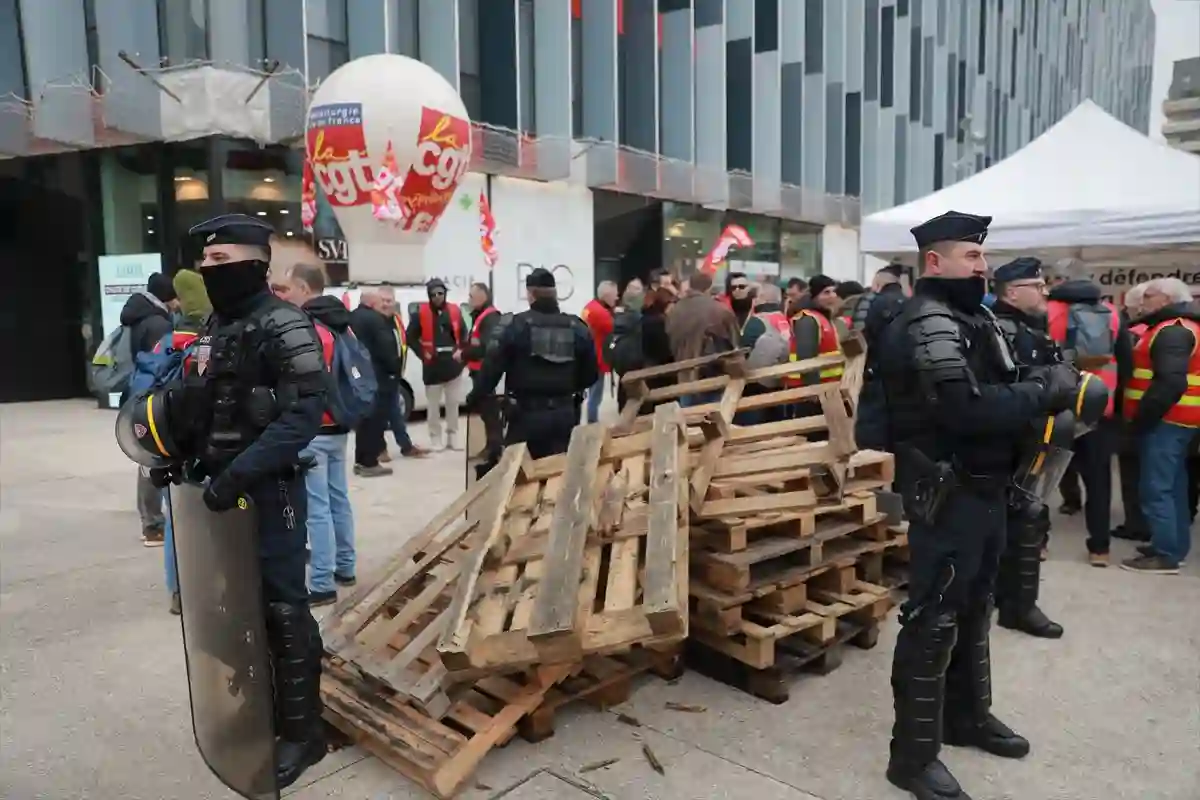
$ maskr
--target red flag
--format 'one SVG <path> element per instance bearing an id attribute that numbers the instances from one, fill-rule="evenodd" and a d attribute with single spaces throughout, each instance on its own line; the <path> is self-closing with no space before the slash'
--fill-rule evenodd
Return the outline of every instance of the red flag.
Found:
<path id="1" fill-rule="evenodd" d="M 495 243 L 495 235 L 498 230 L 490 208 L 490 203 L 485 192 L 481 191 L 479 198 L 480 220 L 480 241 L 486 263 L 489 269 L 494 267 L 498 260 L 498 254 Z"/>
<path id="2" fill-rule="evenodd" d="M 754 246 L 754 241 L 743 227 L 735 224 L 729 224 L 720 235 L 701 267 L 701 271 L 715 274 L 726 260 L 730 249 L 736 247 L 741 248 Z"/>
<path id="3" fill-rule="evenodd" d="M 312 233 L 317 211 L 317 203 L 315 181 L 311 162 L 306 156 L 303 166 L 301 190 L 301 216 L 303 231 Z"/>
<path id="4" fill-rule="evenodd" d="M 400 225 L 411 216 L 411 208 L 400 196 L 401 184 L 398 174 L 398 168 L 391 142 L 389 140 L 382 164 L 375 172 L 375 179 L 371 194 L 371 202 L 375 219 L 395 225 Z"/>

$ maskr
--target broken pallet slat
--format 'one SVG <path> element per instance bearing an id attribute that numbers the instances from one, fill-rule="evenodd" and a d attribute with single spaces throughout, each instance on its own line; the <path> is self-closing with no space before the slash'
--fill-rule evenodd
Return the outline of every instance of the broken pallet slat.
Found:
<path id="1" fill-rule="evenodd" d="M 577 619 L 577 598 L 588 529 L 593 519 L 593 484 L 607 430 L 603 425 L 578 426 L 573 430 L 568 451 L 568 466 L 552 523 L 542 586 L 535 602 L 528 636 L 535 638 L 568 635 L 574 632 Z"/>
<path id="2" fill-rule="evenodd" d="M 651 456 L 650 507 L 650 523 L 647 537 L 643 608 L 652 630 L 658 635 L 681 632 L 686 629 L 686 607 L 681 608 L 678 573 L 682 559 L 687 559 L 687 550 L 680 538 L 680 483 L 685 481 L 680 460 L 680 423 L 677 407 L 672 405 L 656 408 L 655 441 Z"/>

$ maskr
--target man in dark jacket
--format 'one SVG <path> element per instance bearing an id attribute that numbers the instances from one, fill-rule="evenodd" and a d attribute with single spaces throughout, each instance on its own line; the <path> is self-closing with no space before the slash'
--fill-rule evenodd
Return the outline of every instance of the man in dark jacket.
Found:
<path id="1" fill-rule="evenodd" d="M 463 358 L 473 383 L 481 372 L 488 349 L 496 334 L 497 326 L 503 316 L 493 304 L 490 288 L 485 283 L 473 283 L 470 291 L 469 300 L 472 311 L 470 333 L 467 344 L 463 349 Z M 500 401 L 494 394 L 479 398 L 478 409 L 485 433 L 484 462 L 477 471 L 477 477 L 482 478 L 491 467 L 498 463 L 503 449 L 503 423 L 500 412 Z"/>
<path id="2" fill-rule="evenodd" d="M 890 448 L 886 427 L 886 404 L 879 376 L 878 351 L 882 335 L 892 320 L 898 317 L 907 299 L 907 294 L 901 281 L 905 268 L 899 264 L 891 264 L 877 271 L 873 279 L 871 292 L 863 296 L 852 316 L 853 327 L 862 333 L 867 345 L 867 359 L 856 419 L 856 439 L 860 447 L 886 450 Z"/>
<path id="3" fill-rule="evenodd" d="M 423 364 L 423 379 L 426 389 L 428 426 L 433 450 L 442 450 L 442 406 L 445 405 L 446 427 L 445 446 L 452 450 L 460 449 L 457 439 L 460 396 L 460 379 L 464 360 L 462 350 L 467 338 L 461 310 L 454 304 L 447 302 L 447 288 L 442 280 L 434 278 L 427 282 L 428 302 L 421 305 L 417 314 L 412 315 L 407 332 L 408 341 L 418 354 Z"/>
<path id="4" fill-rule="evenodd" d="M 399 353 L 391 326 L 391 319 L 381 309 L 381 298 L 377 289 L 367 287 L 361 293 L 359 306 L 351 313 L 350 325 L 356 336 L 370 353 L 377 380 L 377 391 L 375 405 L 370 415 L 360 423 L 355 440 L 355 474 L 372 477 L 392 474 L 392 469 L 378 462 L 386 447 L 385 437 L 391 405 L 395 400 L 401 368 Z"/>
<path id="5" fill-rule="evenodd" d="M 172 311 L 179 306 L 171 278 L 161 273 L 153 273 L 148 280 L 146 289 L 131 296 L 126 302 L 120 314 L 120 324 L 129 328 L 134 360 L 139 354 L 153 351 L 158 342 L 173 330 Z M 137 482 L 137 506 L 141 520 L 143 545 L 147 547 L 163 546 L 165 533 L 165 519 L 162 509 L 162 491 L 153 485 L 147 475 L 139 468 Z"/>
<path id="6" fill-rule="evenodd" d="M 1072 464 L 1060 487 L 1066 513 L 1083 506 L 1088 533 L 1087 546 L 1090 564 L 1099 568 L 1108 566 L 1111 535 L 1112 465 L 1119 433 L 1118 427 L 1112 420 L 1106 420 L 1094 430 L 1076 439 Z M 1092 278 L 1085 263 L 1072 259 L 1055 265 L 1054 272 L 1057 281 L 1050 290 L 1050 335 L 1064 348 L 1072 346 L 1065 340 L 1071 333 L 1055 329 L 1055 306 L 1060 303 L 1066 306 L 1064 313 L 1070 314 L 1070 306 L 1079 305 L 1095 309 L 1102 314 L 1102 289 Z M 1114 338 L 1112 356 L 1116 364 L 1124 364 L 1132 346 L 1128 328 L 1121 323 Z M 1115 395 L 1119 395 L 1123 380 L 1117 376 L 1109 387 Z M 1079 486 L 1073 473 L 1077 474 L 1086 492 L 1083 498 L 1074 490 Z M 1101 373 L 1101 378 L 1109 377 L 1086 362 L 1079 367 Z"/>
<path id="7" fill-rule="evenodd" d="M 1192 301 L 1189 287 L 1179 279 L 1165 278 L 1149 281 L 1141 303 L 1142 321 L 1147 327 L 1132 355 L 1133 372 L 1123 396 L 1122 412 L 1140 446 L 1140 494 L 1143 513 L 1151 534 L 1151 543 L 1139 548 L 1140 556 L 1121 563 L 1128 570 L 1152 574 L 1175 574 L 1189 553 L 1191 542 L 1187 457 L 1200 423 L 1200 305 Z"/>

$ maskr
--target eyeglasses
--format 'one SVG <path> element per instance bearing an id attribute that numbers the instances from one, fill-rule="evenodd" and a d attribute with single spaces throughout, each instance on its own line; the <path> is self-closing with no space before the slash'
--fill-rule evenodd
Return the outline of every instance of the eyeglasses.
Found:
<path id="1" fill-rule="evenodd" d="M 732 284 L 731 287 L 731 291 L 745 291 L 749 289 L 749 284 Z"/>
<path id="2" fill-rule="evenodd" d="M 1046 292 L 1048 288 L 1047 284 L 1043 281 L 1034 282 L 1014 283 L 1010 285 L 1014 288 L 1030 288 L 1042 292 Z"/>
<path id="3" fill-rule="evenodd" d="M 443 291 L 433 291 L 429 293 L 431 297 L 444 297 L 446 293 Z"/>

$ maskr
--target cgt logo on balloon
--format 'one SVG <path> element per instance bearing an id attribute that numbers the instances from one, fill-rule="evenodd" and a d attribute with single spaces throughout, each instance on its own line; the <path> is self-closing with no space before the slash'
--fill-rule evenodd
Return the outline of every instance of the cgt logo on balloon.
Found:
<path id="1" fill-rule="evenodd" d="M 470 125 L 466 120 L 426 107 L 422 109 L 415 159 L 403 179 L 399 195 L 414 212 L 400 228 L 419 233 L 430 233 L 452 198 L 458 185 L 470 166 Z M 311 107 L 309 116 L 306 141 L 314 175 L 333 207 L 350 207 L 369 204 L 376 170 L 367 151 L 363 127 L 362 103 L 336 103 Z"/>
<path id="2" fill-rule="evenodd" d="M 368 155 L 362 125 L 362 103 L 337 103 L 311 107 L 306 135 L 306 144 L 314 175 L 325 193 L 332 207 L 351 207 L 369 202 L 374 177 Z"/>
<path id="3" fill-rule="evenodd" d="M 425 107 L 422 111 L 416 156 L 400 190 L 400 196 L 413 211 L 412 218 L 405 223 L 405 229 L 430 232 L 451 200 L 460 181 L 469 168 L 471 157 L 470 124 L 466 120 Z"/>

